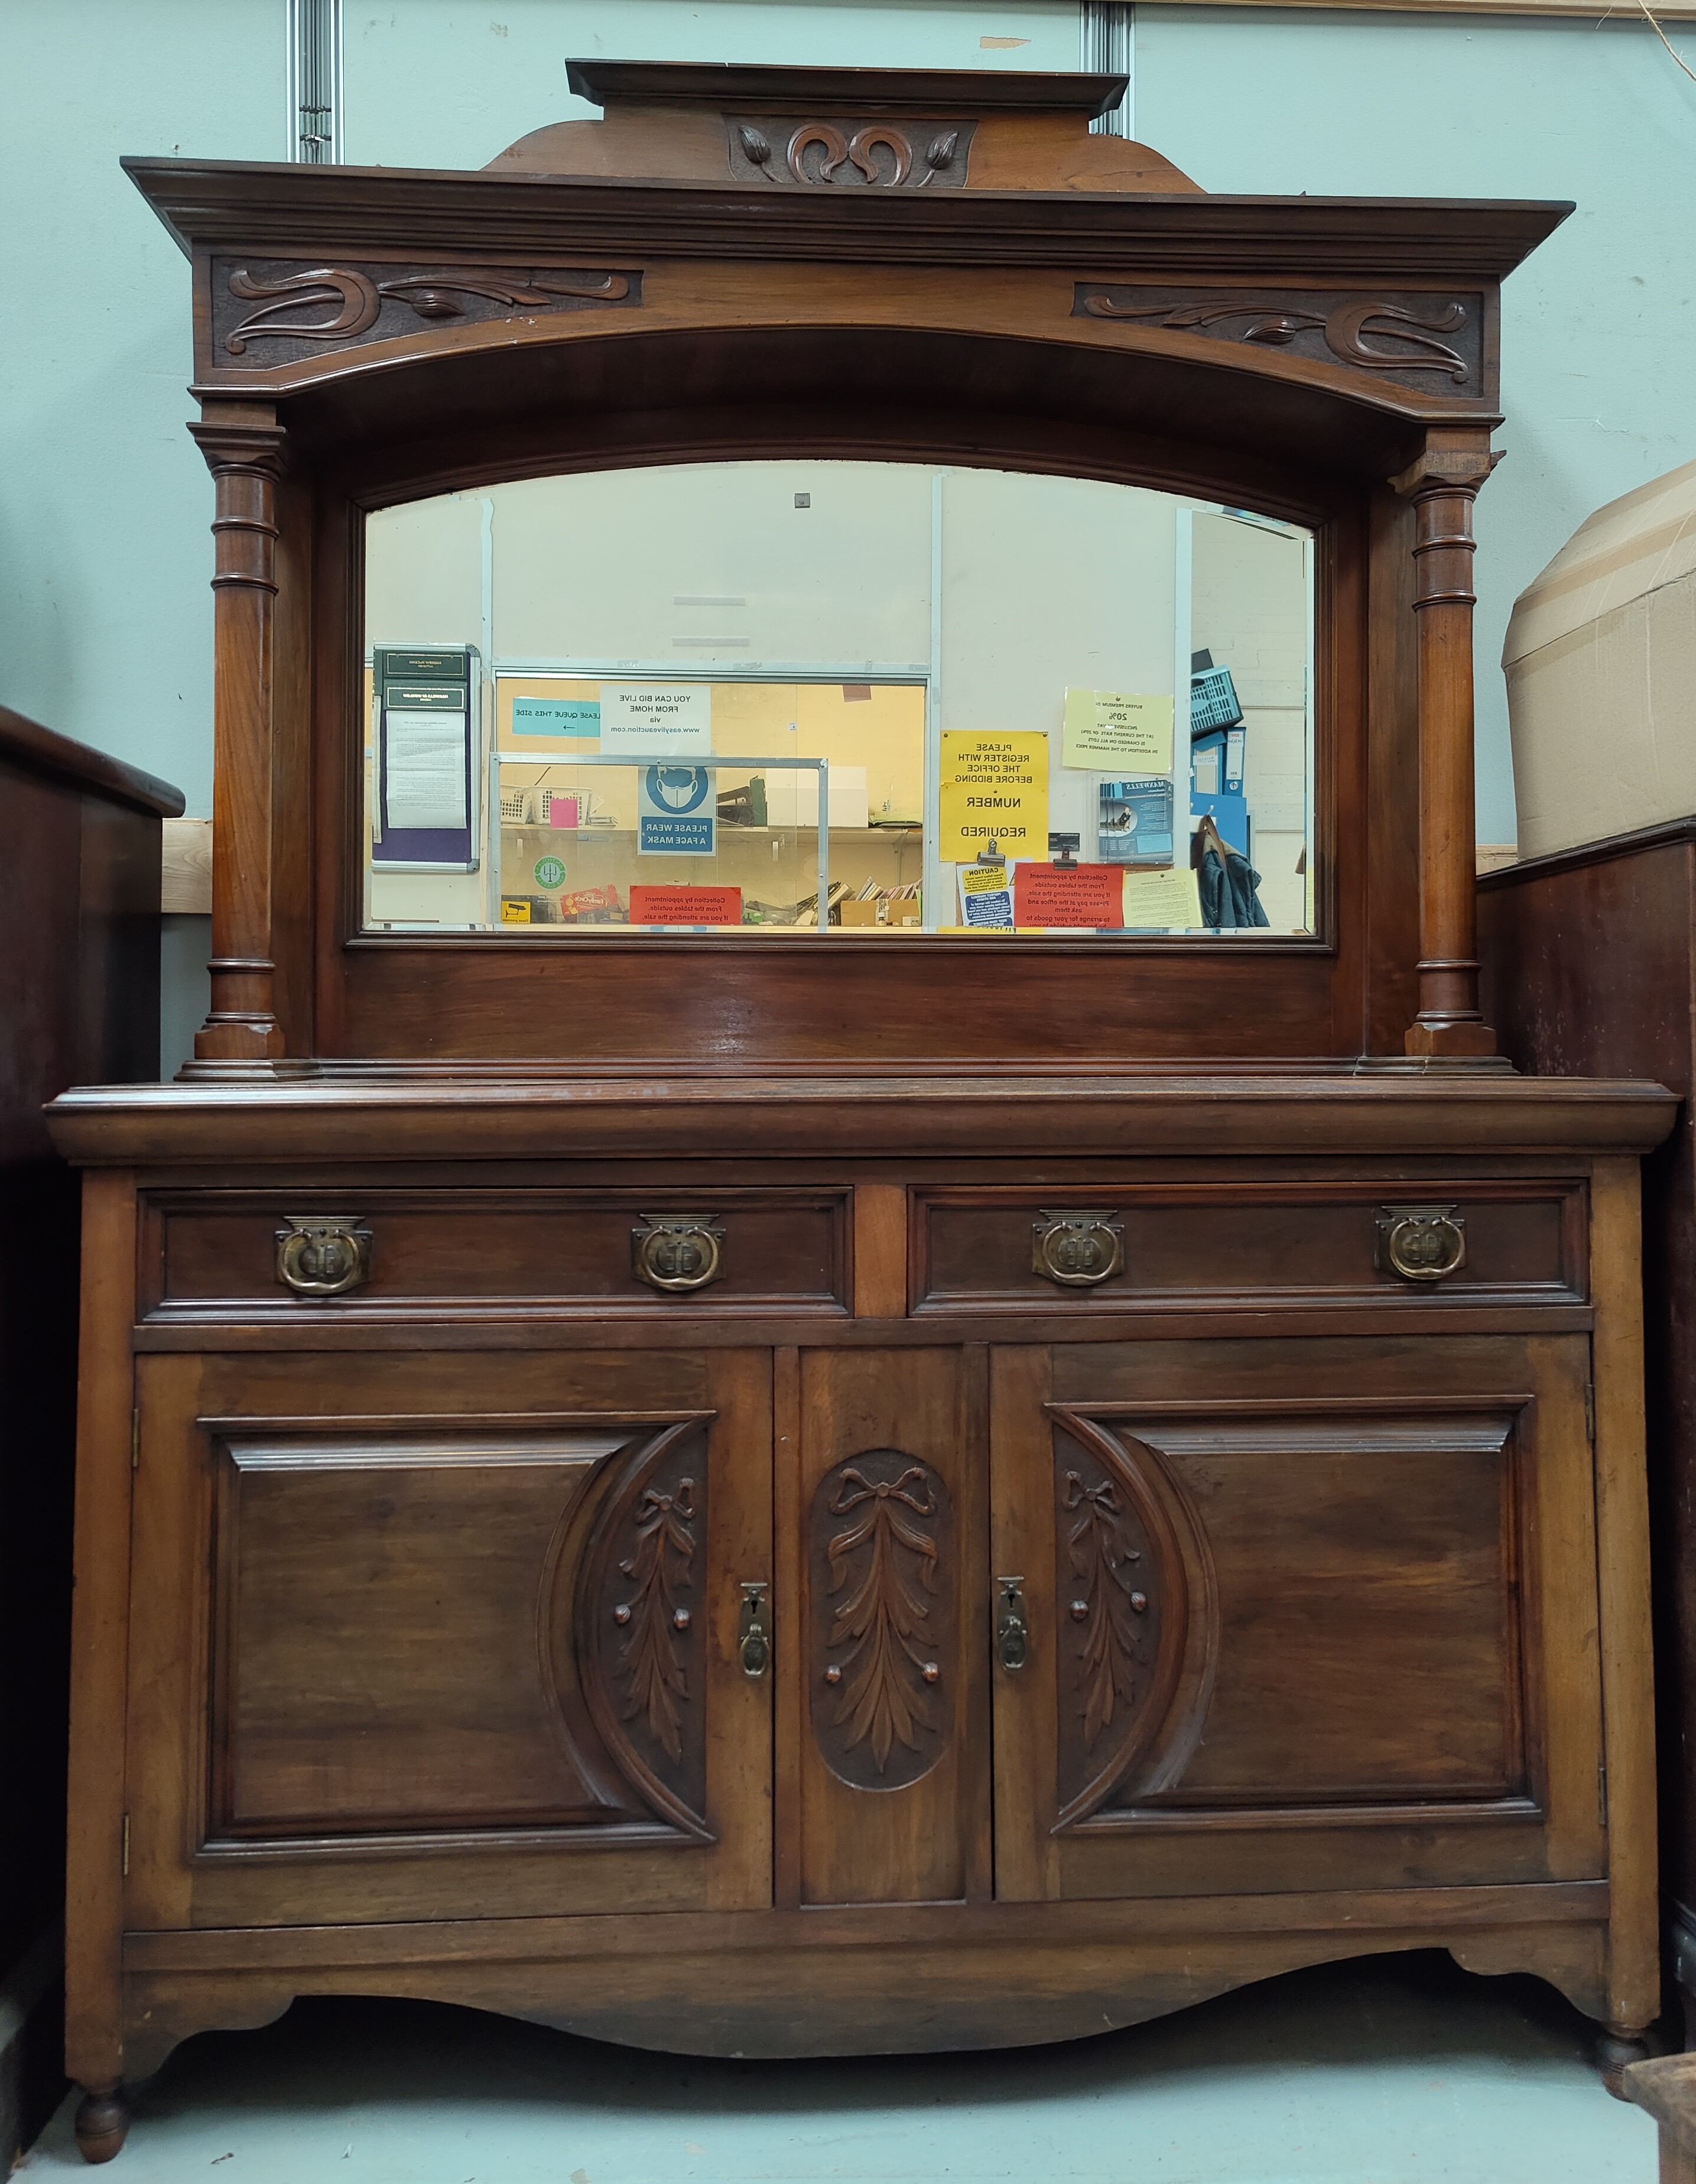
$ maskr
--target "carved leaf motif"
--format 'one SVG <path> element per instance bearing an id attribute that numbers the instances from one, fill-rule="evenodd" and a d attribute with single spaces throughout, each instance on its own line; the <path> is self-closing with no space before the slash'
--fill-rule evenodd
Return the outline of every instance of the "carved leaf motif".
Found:
<path id="1" fill-rule="evenodd" d="M 681 1728 L 676 1702 L 687 1696 L 687 1676 L 676 1642 L 678 1593 L 687 1582 L 694 1552 L 692 1479 L 683 1479 L 674 1495 L 645 1490 L 635 1508 L 636 1546 L 619 1568 L 635 1583 L 635 1596 L 614 1612 L 628 1631 L 618 1651 L 626 1696 L 620 1717 L 626 1721 L 644 1718 L 650 1734 L 675 1762 L 682 1756 Z"/>
<path id="2" fill-rule="evenodd" d="M 539 277 L 528 283 L 504 281 L 492 276 L 437 278 L 415 276 L 377 283 L 379 295 L 407 303 L 420 317 L 438 318 L 463 315 L 464 306 L 452 300 L 456 295 L 480 296 L 512 308 L 542 306 L 563 297 L 577 297 L 609 301 L 620 301 L 629 293 L 629 276 L 610 272 L 597 281 L 568 282 Z"/>
<path id="3" fill-rule="evenodd" d="M 897 1741 L 909 1750 L 918 1750 L 917 1731 L 934 1728 L 923 1694 L 926 1681 L 936 1681 L 936 1665 L 926 1659 L 930 1609 L 926 1596 L 937 1589 L 937 1543 L 921 1526 L 937 1513 L 925 1467 L 912 1464 L 894 1482 L 872 1482 L 853 1466 L 843 1470 L 829 1513 L 840 1518 L 862 1508 L 865 1513 L 826 1543 L 832 1596 L 854 1578 L 856 1557 L 865 1555 L 852 1591 L 834 1613 L 828 1644 L 848 1646 L 835 1721 L 848 1729 L 845 1741 L 849 1748 L 869 1742 L 880 1775 Z"/>
<path id="4" fill-rule="evenodd" d="M 1135 1696 L 1135 1674 L 1142 1651 L 1134 1601 L 1133 1578 L 1127 1567 L 1141 1561 L 1140 1552 L 1126 1539 L 1115 1489 L 1110 1479 L 1087 1487 L 1076 1470 L 1065 1474 L 1062 1507 L 1078 1519 L 1068 1535 L 1068 1559 L 1082 1595 L 1073 1608 L 1084 1610 L 1078 1667 L 1079 1704 L 1085 1750 L 1091 1751 L 1120 1703 L 1129 1706 Z"/>

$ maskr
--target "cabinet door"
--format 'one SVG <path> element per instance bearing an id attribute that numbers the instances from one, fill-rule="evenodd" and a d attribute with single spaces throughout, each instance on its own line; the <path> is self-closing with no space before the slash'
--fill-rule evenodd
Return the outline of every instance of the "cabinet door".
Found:
<path id="1" fill-rule="evenodd" d="M 1021 1576 L 1031 1638 L 1026 1666 L 995 1671 L 998 1890 L 1009 1898 L 1239 1892 L 1583 1878 L 1605 1870 L 1598 1791 L 1600 1717 L 1591 1462 L 1586 1423 L 1587 1338 L 1564 1336 L 1081 1346 L 998 1351 L 992 1379 L 994 1570 Z"/>
<path id="2" fill-rule="evenodd" d="M 494 1355 L 158 1356 L 142 1360 L 133 1548 L 129 1740 L 131 1925 L 232 1925 L 756 1905 L 770 1901 L 770 1680 L 744 1675 L 737 1651 L 741 1584 L 770 1581 L 770 1371 L 766 1354 Z"/>

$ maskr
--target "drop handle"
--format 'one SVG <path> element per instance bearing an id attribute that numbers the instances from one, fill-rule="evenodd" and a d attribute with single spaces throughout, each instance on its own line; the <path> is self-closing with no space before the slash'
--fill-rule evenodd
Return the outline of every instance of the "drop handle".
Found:
<path id="1" fill-rule="evenodd" d="M 1022 1591 L 1023 1576 L 1009 1576 L 997 1580 L 1000 1595 L 996 1618 L 995 1643 L 998 1660 L 1004 1671 L 1013 1674 L 1025 1668 L 1028 1658 L 1029 1628 Z"/>
<path id="2" fill-rule="evenodd" d="M 770 1619 L 765 1598 L 769 1586 L 764 1582 L 743 1582 L 740 1587 L 742 1597 L 738 1635 L 738 1653 L 742 1671 L 749 1679 L 758 1679 L 765 1674 L 770 1660 Z"/>

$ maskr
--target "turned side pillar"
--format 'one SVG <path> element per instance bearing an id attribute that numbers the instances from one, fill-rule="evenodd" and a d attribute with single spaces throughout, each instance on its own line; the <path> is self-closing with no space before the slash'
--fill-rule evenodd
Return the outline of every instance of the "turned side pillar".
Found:
<path id="1" fill-rule="evenodd" d="M 1476 943 L 1473 666 L 1472 504 L 1495 462 L 1486 431 L 1432 432 L 1420 458 L 1391 482 L 1415 507 L 1415 611 L 1418 624 L 1421 893 L 1418 1014 L 1404 1038 L 1406 1053 L 1419 1057 L 1491 1057 L 1498 1051 L 1495 1034 L 1481 1017 Z"/>
<path id="2" fill-rule="evenodd" d="M 211 1001 L 208 1019 L 194 1041 L 197 1061 L 264 1061 L 283 1054 L 283 1034 L 275 1013 L 272 919 L 273 625 L 276 590 L 277 487 L 283 466 L 285 435 L 270 410 L 247 404 L 211 408 L 192 430 L 214 480 L 214 752 Z"/>

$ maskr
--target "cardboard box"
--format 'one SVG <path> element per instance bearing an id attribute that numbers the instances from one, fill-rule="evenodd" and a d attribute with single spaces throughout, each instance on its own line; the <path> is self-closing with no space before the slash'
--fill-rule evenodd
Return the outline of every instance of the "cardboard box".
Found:
<path id="1" fill-rule="evenodd" d="M 1504 647 L 1521 857 L 1548 854 L 1696 811 L 1696 462 L 1689 463 L 1603 507 L 1589 517 L 1517 601 Z"/>

